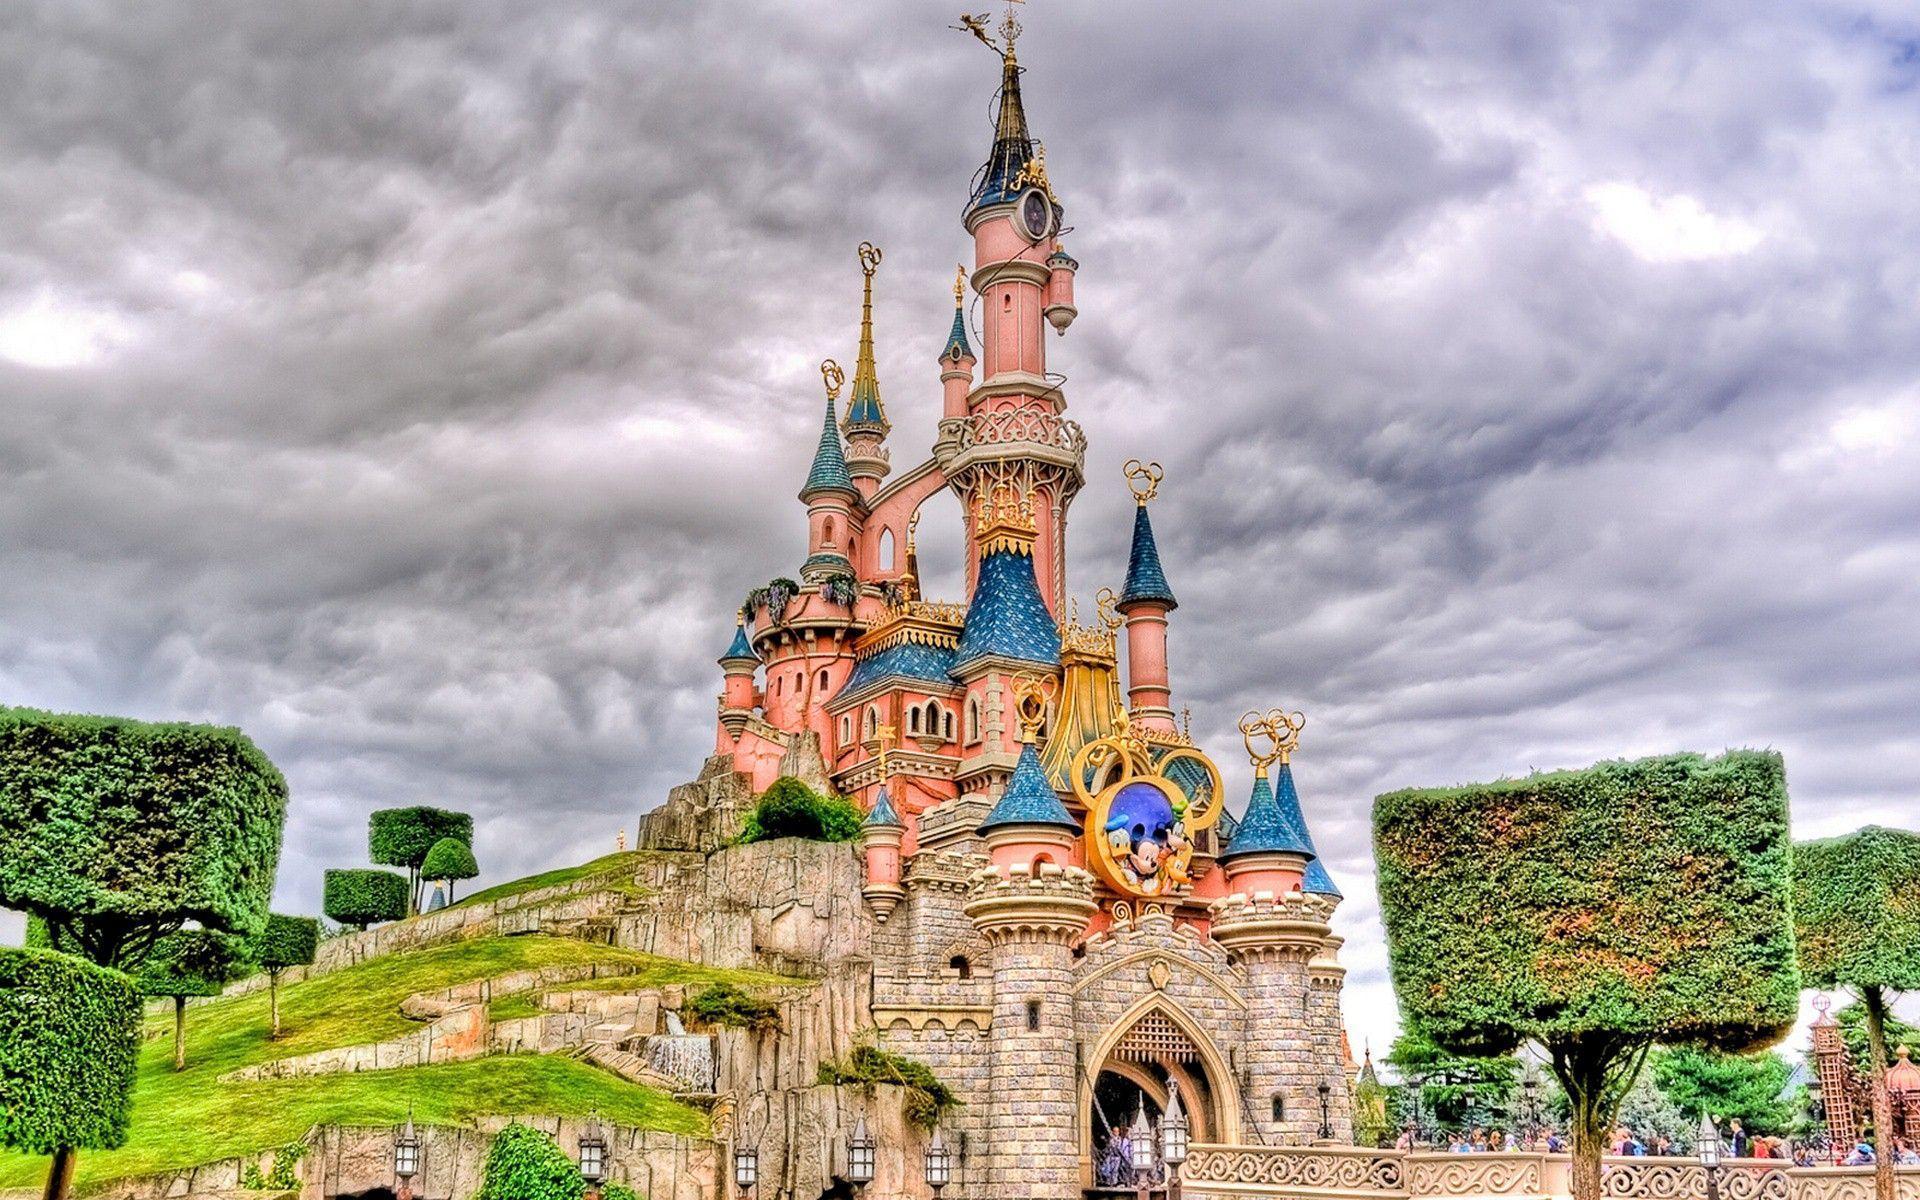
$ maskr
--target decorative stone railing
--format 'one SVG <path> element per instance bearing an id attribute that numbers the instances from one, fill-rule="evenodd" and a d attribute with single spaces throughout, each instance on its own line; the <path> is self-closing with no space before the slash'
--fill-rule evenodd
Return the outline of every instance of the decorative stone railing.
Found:
<path id="1" fill-rule="evenodd" d="M 976 413 L 969 417 L 944 419 L 939 425 L 939 439 L 944 442 L 950 439 L 956 453 L 977 445 L 995 445 L 1013 443 L 1032 443 L 1078 456 L 1084 453 L 1087 438 L 1077 422 L 1047 412 L 1030 409 L 1010 409 Z"/>
<path id="2" fill-rule="evenodd" d="M 1195 1200 L 1210 1196 L 1276 1196 L 1474 1200 L 1491 1197 L 1562 1197 L 1570 1195 L 1570 1163 L 1566 1156 L 1529 1153 L 1454 1154 L 1331 1147 L 1280 1147 L 1194 1145 L 1183 1173 L 1184 1191 Z M 1791 1167 L 1779 1160 L 1727 1159 L 1717 1175 L 1719 1200 L 1874 1200 L 1873 1168 Z M 1609 1157 L 1602 1160 L 1602 1193 L 1611 1200 L 1705 1200 L 1706 1170 L 1691 1158 Z M 1896 1200 L 1920 1200 L 1920 1167 L 1896 1169 Z"/>

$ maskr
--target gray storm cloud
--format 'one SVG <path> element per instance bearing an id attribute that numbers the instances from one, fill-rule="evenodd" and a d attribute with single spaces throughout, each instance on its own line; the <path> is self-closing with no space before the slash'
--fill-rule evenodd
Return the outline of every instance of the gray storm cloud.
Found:
<path id="1" fill-rule="evenodd" d="M 90 5 L 65 0 L 0 10 L 0 698 L 17 704 L 240 724 L 286 769 L 296 797 L 278 904 L 313 911 L 322 867 L 363 862 L 367 810 L 421 801 L 474 811 L 483 868 L 495 880 L 612 848 L 614 831 L 694 772 L 710 744 L 716 656 L 744 589 L 798 566 L 820 357 L 852 354 L 860 239 L 885 246 L 876 325 L 897 458 L 930 443 L 962 199 L 987 142 L 993 62 L 929 5 L 368 3 Z M 1177 698 L 1243 790 L 1234 716 L 1281 702 L 1311 715 L 1297 773 L 1320 847 L 1344 889 L 1353 1034 L 1380 1045 L 1394 1025 L 1367 848 L 1367 806 L 1376 792 L 1675 749 L 1781 748 L 1804 834 L 1904 819 L 1920 786 L 1920 373 L 1919 20 L 1898 3 L 1491 4 L 1381 2 L 1142 5 L 1040 0 L 1026 11 L 1027 105 L 1073 225 L 1082 318 L 1052 354 L 1093 443 L 1070 569 L 1082 596 L 1121 573 L 1128 519 L 1119 462 L 1157 456 L 1169 467 L 1154 523 L 1181 606 L 1172 635 Z M 957 508 L 926 530 L 936 590 L 957 588 Z"/>

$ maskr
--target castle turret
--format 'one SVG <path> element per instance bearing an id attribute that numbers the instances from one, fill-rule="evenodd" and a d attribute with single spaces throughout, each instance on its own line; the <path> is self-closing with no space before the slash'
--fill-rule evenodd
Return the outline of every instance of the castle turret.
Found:
<path id="1" fill-rule="evenodd" d="M 1046 863 L 1061 864 L 1072 863 L 1078 848 L 1081 826 L 1069 813 L 1051 784 L 1036 749 L 1037 734 L 1046 714 L 1046 698 L 1038 686 L 1028 681 L 1021 683 L 1016 703 L 1021 724 L 1022 747 L 1012 774 L 1002 795 L 977 830 L 985 839 L 990 860 L 1003 873 L 1020 866 L 1033 873 Z"/>
<path id="2" fill-rule="evenodd" d="M 968 397 L 973 383 L 973 370 L 976 360 L 966 334 L 964 306 L 965 268 L 961 265 L 957 270 L 954 286 L 955 311 L 949 335 L 939 357 L 943 395 L 942 419 L 964 419 L 968 412 Z"/>
<path id="3" fill-rule="evenodd" d="M 862 497 L 872 497 L 890 470 L 890 456 L 883 443 L 890 429 L 881 399 L 874 353 L 872 314 L 873 279 L 883 253 L 869 242 L 863 242 L 858 249 L 864 278 L 862 313 L 855 374 L 851 386 L 846 421 L 842 427 L 847 443 L 847 469 Z"/>
<path id="4" fill-rule="evenodd" d="M 866 882 L 861 894 L 883 924 L 905 894 L 901 881 L 902 873 L 901 852 L 905 829 L 883 781 L 873 806 L 862 823 L 861 844 L 865 862 Z"/>
<path id="5" fill-rule="evenodd" d="M 1178 605 L 1162 570 L 1147 506 L 1155 496 L 1163 475 L 1159 464 L 1129 461 L 1126 470 L 1137 504 L 1126 580 L 1116 608 L 1125 620 L 1128 661 L 1128 703 L 1133 720 L 1146 727 L 1172 733 L 1176 729 L 1171 704 L 1167 647 L 1168 616 Z"/>
<path id="6" fill-rule="evenodd" d="M 723 690 L 719 698 L 719 721 L 725 741 L 737 741 L 751 714 L 757 698 L 754 680 L 760 661 L 752 647 L 745 628 L 745 614 L 741 613 L 737 618 L 736 630 L 732 642 L 718 661 L 724 672 Z"/>
<path id="7" fill-rule="evenodd" d="M 829 358 L 820 367 L 827 393 L 823 427 L 809 474 L 798 496 L 809 508 L 809 552 L 801 572 L 803 582 L 817 583 L 828 576 L 853 573 L 848 548 L 856 531 L 856 509 L 862 499 L 849 471 L 836 418 L 838 393 L 845 378 L 838 365 Z"/>
<path id="8" fill-rule="evenodd" d="M 1231 840 L 1218 861 L 1226 872 L 1228 892 L 1252 895 L 1263 892 L 1282 897 L 1302 889 L 1305 873 L 1315 856 L 1305 830 L 1290 764 L 1283 759 L 1279 764 L 1277 785 L 1269 780 L 1267 765 L 1257 765 L 1255 782 L 1247 808 Z"/>
<path id="9" fill-rule="evenodd" d="M 1059 335 L 1063 335 L 1078 313 L 1073 301 L 1074 276 L 1079 264 L 1061 247 L 1057 247 L 1047 261 L 1049 276 L 1046 294 L 1046 305 L 1043 314 Z"/>

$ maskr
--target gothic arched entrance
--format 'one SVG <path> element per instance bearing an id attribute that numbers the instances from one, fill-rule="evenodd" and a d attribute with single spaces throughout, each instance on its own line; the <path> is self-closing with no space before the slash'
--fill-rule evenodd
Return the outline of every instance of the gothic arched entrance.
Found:
<path id="1" fill-rule="evenodd" d="M 1134 1190 L 1125 1133 L 1142 1109 L 1154 1129 L 1176 1091 L 1189 1124 L 1193 1143 L 1235 1143 L 1240 1140 L 1239 1099 L 1236 1083 L 1228 1063 L 1194 1020 L 1167 998 L 1155 995 L 1134 1006 L 1106 1032 L 1090 1058 L 1092 1068 L 1082 1082 L 1083 1183 L 1090 1188 Z"/>

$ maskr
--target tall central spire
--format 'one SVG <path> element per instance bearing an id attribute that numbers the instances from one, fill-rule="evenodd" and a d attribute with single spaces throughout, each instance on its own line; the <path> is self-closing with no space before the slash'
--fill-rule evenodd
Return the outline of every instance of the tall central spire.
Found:
<path id="1" fill-rule="evenodd" d="M 1011 201 L 1017 192 L 1017 183 L 1027 163 L 1034 158 L 1034 146 L 1025 115 L 1020 88 L 1020 69 L 1010 39 L 1002 51 L 1003 72 L 993 146 L 972 199 L 971 208 Z"/>
<path id="2" fill-rule="evenodd" d="M 880 395 L 874 351 L 872 314 L 873 278 L 882 259 L 882 252 L 870 242 L 862 242 L 858 251 L 864 277 L 863 303 L 855 373 L 852 382 L 847 415 L 843 430 L 850 436 L 858 432 L 872 432 L 883 438 L 890 429 Z"/>

